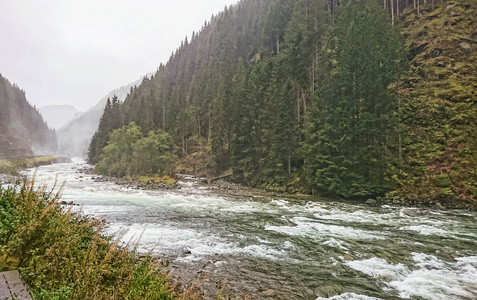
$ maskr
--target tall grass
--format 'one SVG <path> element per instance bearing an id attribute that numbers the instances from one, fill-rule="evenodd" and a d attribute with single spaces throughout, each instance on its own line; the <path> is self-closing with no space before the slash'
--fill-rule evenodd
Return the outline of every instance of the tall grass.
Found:
<path id="1" fill-rule="evenodd" d="M 26 168 L 30 166 L 37 166 L 51 163 L 58 159 L 58 157 L 52 156 L 42 156 L 38 157 L 27 158 L 13 159 L 0 159 L 0 173 L 3 173 L 13 175 L 17 175 L 19 170 Z"/>
<path id="2" fill-rule="evenodd" d="M 105 224 L 105 220 L 86 217 L 59 204 L 60 195 L 44 188 L 35 188 L 33 179 L 16 186 L 0 187 L 0 271 L 15 269 L 19 269 L 22 276 L 33 292 L 35 299 L 199 299 L 198 295 L 192 291 L 180 292 L 165 274 L 161 273 L 151 258 L 138 259 L 133 248 L 118 246 L 119 238 L 108 237 L 102 234 L 101 230 Z"/>

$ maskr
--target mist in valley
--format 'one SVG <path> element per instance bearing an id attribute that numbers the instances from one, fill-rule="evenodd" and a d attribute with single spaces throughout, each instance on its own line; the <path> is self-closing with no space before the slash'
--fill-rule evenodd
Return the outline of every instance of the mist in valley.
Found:
<path id="1" fill-rule="evenodd" d="M 95 105 L 82 114 L 71 119 L 56 131 L 58 143 L 58 154 L 63 156 L 74 157 L 80 157 L 85 158 L 87 155 L 89 145 L 92 137 L 96 131 L 105 106 L 108 98 L 117 97 L 120 102 L 124 100 L 132 87 L 137 86 L 142 82 L 142 78 L 138 80 L 114 90 L 110 92 L 105 96 Z"/>

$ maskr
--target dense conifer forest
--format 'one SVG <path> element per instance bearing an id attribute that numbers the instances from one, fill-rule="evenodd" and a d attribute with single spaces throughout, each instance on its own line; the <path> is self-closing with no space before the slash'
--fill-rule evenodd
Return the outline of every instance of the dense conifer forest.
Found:
<path id="1" fill-rule="evenodd" d="M 102 173 L 121 176 L 142 172 L 183 172 L 201 175 L 218 175 L 232 171 L 234 180 L 250 186 L 293 192 L 300 191 L 318 195 L 365 199 L 390 193 L 402 197 L 411 203 L 435 201 L 475 203 L 477 199 L 477 114 L 476 91 L 477 41 L 476 2 L 469 0 L 450 1 L 304 0 L 242 0 L 204 23 L 201 29 L 185 39 L 166 64 L 161 64 L 155 74 L 131 90 L 123 104 L 115 99 L 108 101 L 98 129 L 90 145 L 89 160 Z M 140 166 L 139 151 L 147 155 L 148 146 L 167 162 L 147 169 Z M 136 144 L 119 143 L 121 133 L 130 133 L 133 128 L 136 132 Z M 112 153 L 114 140 L 120 149 Z"/>

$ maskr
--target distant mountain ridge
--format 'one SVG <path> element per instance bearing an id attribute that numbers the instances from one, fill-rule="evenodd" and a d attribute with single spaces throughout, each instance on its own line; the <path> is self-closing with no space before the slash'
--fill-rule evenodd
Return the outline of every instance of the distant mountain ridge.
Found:
<path id="1" fill-rule="evenodd" d="M 51 127 L 57 129 L 65 125 L 74 118 L 79 116 L 78 114 L 79 112 L 74 106 L 70 105 L 47 105 L 49 106 L 40 107 L 39 110 L 47 124 Z"/>
<path id="2" fill-rule="evenodd" d="M 89 144 L 91 139 L 98 127 L 99 122 L 108 98 L 116 96 L 118 97 L 119 101 L 123 101 L 133 87 L 140 85 L 144 77 L 151 76 L 148 74 L 141 78 L 131 83 L 111 91 L 96 104 L 76 118 L 68 122 L 57 130 L 58 140 L 58 151 L 60 154 L 72 157 L 85 157 L 87 153 Z"/>
<path id="3" fill-rule="evenodd" d="M 25 92 L 0 74 L 0 158 L 16 158 L 47 154 L 52 154 L 56 152 L 57 143 L 56 132 L 48 127 L 39 111 L 26 100 Z"/>

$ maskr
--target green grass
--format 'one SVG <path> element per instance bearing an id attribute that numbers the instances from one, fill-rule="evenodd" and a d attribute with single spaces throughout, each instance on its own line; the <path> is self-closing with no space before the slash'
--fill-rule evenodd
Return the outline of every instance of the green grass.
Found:
<path id="1" fill-rule="evenodd" d="M 0 159 L 0 173 L 3 173 L 12 175 L 16 175 L 19 170 L 26 168 L 30 166 L 34 166 L 33 167 L 54 162 L 58 157 L 52 156 L 43 156 L 39 157 L 9 160 L 5 159 Z"/>
<path id="2" fill-rule="evenodd" d="M 136 256 L 134 247 L 128 246 L 119 246 L 119 238 L 106 237 L 101 231 L 106 222 L 101 219 L 93 219 L 71 211 L 71 207 L 59 205 L 60 195 L 44 188 L 35 188 L 32 180 L 17 186 L 0 187 L 0 271 L 19 269 L 22 276 L 31 289 L 35 299 L 198 299 L 199 297 L 193 290 L 179 291 L 167 276 L 160 271 L 157 265 L 151 257 L 140 259 Z"/>
<path id="3" fill-rule="evenodd" d="M 162 183 L 170 185 L 172 185 L 176 183 L 176 181 L 175 179 L 168 176 L 152 175 L 148 175 L 150 176 L 130 176 L 125 178 L 141 182 L 148 183 L 146 182 Z"/>

